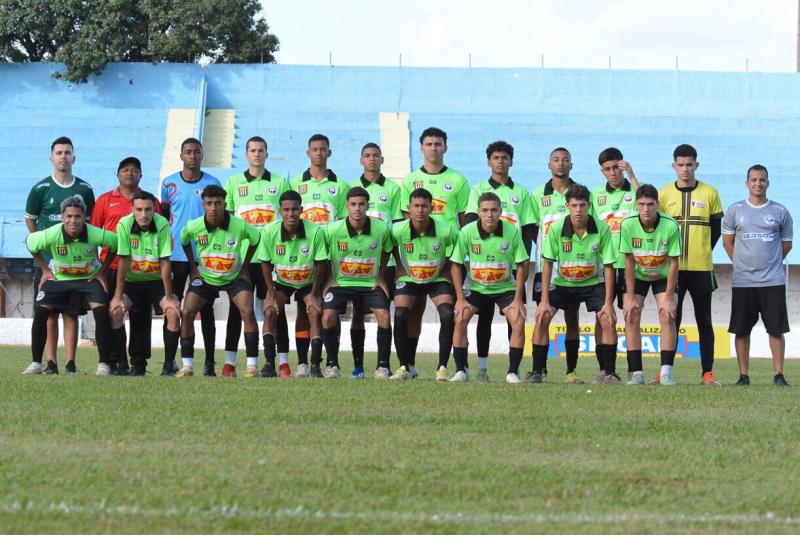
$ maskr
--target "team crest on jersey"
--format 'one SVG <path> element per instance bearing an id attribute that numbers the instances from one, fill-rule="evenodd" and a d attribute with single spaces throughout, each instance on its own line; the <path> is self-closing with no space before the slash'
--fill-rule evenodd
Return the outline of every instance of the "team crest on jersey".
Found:
<path id="1" fill-rule="evenodd" d="M 379 196 L 381 202 L 386 203 L 388 202 L 388 196 L 385 194 L 381 194 L 380 197 Z"/>
<path id="2" fill-rule="evenodd" d="M 629 194 L 626 194 L 624 197 L 624 202 L 629 203 L 633 201 L 633 196 Z"/>
<path id="3" fill-rule="evenodd" d="M 63 256 L 67 254 L 67 246 L 65 245 L 61 245 L 57 246 L 57 254 L 61 256 Z"/>
<path id="4" fill-rule="evenodd" d="M 541 199 L 541 206 L 544 207 L 549 207 L 551 204 L 551 196 L 543 196 Z"/>
<path id="5" fill-rule="evenodd" d="M 423 189 L 424 187 L 424 182 L 422 181 L 415 181 L 414 184 L 414 189 Z"/>
<path id="6" fill-rule="evenodd" d="M 226 242 L 229 247 L 233 247 L 236 245 L 236 241 L 235 238 L 230 238 Z"/>
<path id="7" fill-rule="evenodd" d="M 301 254 L 304 255 L 308 255 L 310 251 L 309 247 L 307 245 L 303 245 L 300 250 Z"/>
<path id="8" fill-rule="evenodd" d="M 368 247 L 369 250 L 372 251 L 376 250 L 378 246 L 377 242 L 371 242 Z"/>
<path id="9" fill-rule="evenodd" d="M 600 206 L 604 206 L 607 202 L 607 196 L 605 195 L 602 195 L 598 196 L 598 205 Z"/>
<path id="10" fill-rule="evenodd" d="M 500 247 L 500 251 L 503 253 L 504 253 L 508 252 L 509 248 L 509 243 L 505 242 L 503 242 Z"/>
<path id="11" fill-rule="evenodd" d="M 479 244 L 472 244 L 472 253 L 477 255 L 481 253 L 481 244 L 477 243 Z"/>
<path id="12" fill-rule="evenodd" d="M 345 241 L 338 241 L 338 250 L 344 252 L 346 252 L 348 249 L 348 243 Z"/>
<path id="13" fill-rule="evenodd" d="M 274 186 L 269 186 L 268 189 L 269 194 L 271 195 L 275 195 L 277 192 L 277 188 Z"/>
<path id="14" fill-rule="evenodd" d="M 244 185 L 245 186 L 240 186 L 238 189 L 239 196 L 242 197 L 246 197 L 248 194 L 248 186 Z"/>
<path id="15" fill-rule="evenodd" d="M 130 244 L 131 248 L 136 249 L 139 247 L 139 239 L 137 238 L 132 238 Z"/>
<path id="16" fill-rule="evenodd" d="M 663 247 L 667 247 L 668 243 L 668 241 L 666 240 L 661 240 L 661 246 Z"/>
<path id="17" fill-rule="evenodd" d="M 572 244 L 571 241 L 566 241 L 562 243 L 562 248 L 563 252 L 571 252 L 572 248 Z"/>
<path id="18" fill-rule="evenodd" d="M 519 202 L 519 198 L 515 196 L 511 196 L 510 200 L 513 205 L 517 205 Z"/>
<path id="19" fill-rule="evenodd" d="M 300 194 L 306 194 L 308 189 L 306 184 L 301 184 L 298 189 Z"/>
<path id="20" fill-rule="evenodd" d="M 411 254 L 412 254 L 414 250 L 414 247 L 413 243 L 409 242 L 411 243 L 405 243 L 404 246 L 406 253 Z"/>
<path id="21" fill-rule="evenodd" d="M 438 242 L 437 242 L 432 245 L 432 251 L 434 252 L 438 252 L 441 248 L 441 244 Z"/>
<path id="22" fill-rule="evenodd" d="M 337 191 L 337 188 L 334 186 L 330 186 L 327 191 L 331 195 L 336 195 Z"/>
<path id="23" fill-rule="evenodd" d="M 275 246 L 276 255 L 281 256 L 285 255 L 286 251 L 286 246 L 282 244 Z"/>
<path id="24" fill-rule="evenodd" d="M 198 236 L 198 243 L 203 246 L 208 245 L 209 242 L 208 237 L 207 235 L 202 235 Z"/>
<path id="25" fill-rule="evenodd" d="M 451 183 L 447 182 L 445 184 L 444 182 L 443 189 L 446 191 L 452 191 L 454 186 Z"/>
<path id="26" fill-rule="evenodd" d="M 597 252 L 599 249 L 599 244 L 597 243 L 593 243 L 591 247 L 592 252 Z"/>
<path id="27" fill-rule="evenodd" d="M 632 247 L 635 248 L 641 248 L 642 246 L 642 239 L 640 238 L 632 238 Z"/>

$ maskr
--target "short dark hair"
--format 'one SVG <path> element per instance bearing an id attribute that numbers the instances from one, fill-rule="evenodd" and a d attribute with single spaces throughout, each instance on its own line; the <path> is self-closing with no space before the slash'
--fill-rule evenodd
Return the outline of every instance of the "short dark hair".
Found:
<path id="1" fill-rule="evenodd" d="M 310 146 L 312 142 L 319 141 L 324 141 L 328 147 L 329 149 L 330 147 L 330 142 L 329 138 L 325 135 L 320 133 L 318 133 L 311 136 L 308 141 L 308 146 Z"/>
<path id="2" fill-rule="evenodd" d="M 214 184 L 210 184 L 204 188 L 201 194 L 201 199 L 212 198 L 226 198 L 226 192 L 223 188 L 218 185 Z"/>
<path id="3" fill-rule="evenodd" d="M 636 192 L 636 201 L 644 197 L 653 199 L 657 202 L 659 197 L 657 188 L 650 184 L 643 184 L 639 186 Z"/>
<path id="4" fill-rule="evenodd" d="M 193 137 L 189 137 L 191 138 L 186 138 L 181 144 L 180 150 L 183 151 L 184 147 L 189 144 L 197 144 L 201 149 L 202 151 L 202 143 L 197 139 Z"/>
<path id="5" fill-rule="evenodd" d="M 444 144 L 447 145 L 447 136 L 446 132 L 439 128 L 435 127 L 429 127 L 424 130 L 420 136 L 419 141 L 421 145 L 426 137 L 437 137 L 443 139 Z"/>
<path id="6" fill-rule="evenodd" d="M 365 188 L 357 186 L 350 189 L 347 194 L 347 198 L 348 200 L 353 197 L 364 197 L 369 202 L 369 194 Z"/>
<path id="7" fill-rule="evenodd" d="M 550 156 L 551 158 L 553 154 L 557 152 L 563 152 L 567 153 L 570 157 L 571 159 L 571 154 L 569 150 L 563 147 L 557 147 L 550 152 Z"/>
<path id="8" fill-rule="evenodd" d="M 768 171 L 766 167 L 760 164 L 755 164 L 748 169 L 747 173 L 746 178 L 749 178 L 749 175 L 751 171 L 763 171 L 765 174 L 766 178 L 770 178 L 769 177 Z"/>
<path id="9" fill-rule="evenodd" d="M 302 206 L 302 198 L 300 194 L 296 191 L 292 190 L 288 190 L 281 194 L 279 201 L 279 206 L 285 201 L 299 202 Z"/>
<path id="10" fill-rule="evenodd" d="M 74 147 L 72 142 L 70 138 L 65 136 L 60 136 L 52 142 L 51 147 L 51 153 L 56 145 L 61 144 L 68 144 L 74 151 Z"/>
<path id="11" fill-rule="evenodd" d="M 506 153 L 510 158 L 513 162 L 514 150 L 513 146 L 505 141 L 496 141 L 488 145 L 486 152 L 487 160 L 490 159 L 492 154 L 496 152 Z"/>
<path id="12" fill-rule="evenodd" d="M 415 198 L 419 198 L 426 199 L 430 203 L 432 203 L 433 198 L 431 193 L 427 189 L 421 188 L 417 188 L 410 193 L 409 199 Z"/>
<path id="13" fill-rule="evenodd" d="M 565 193 L 565 198 L 568 203 L 571 200 L 585 200 L 588 204 L 590 197 L 590 193 L 587 187 L 580 184 L 575 183 L 570 186 Z"/>
<path id="14" fill-rule="evenodd" d="M 80 195 L 74 195 L 63 200 L 60 205 L 62 214 L 67 208 L 78 208 L 85 214 L 87 210 L 86 204 L 83 199 Z"/>
<path id="15" fill-rule="evenodd" d="M 156 197 L 150 192 L 144 190 L 140 190 L 134 194 L 132 198 L 132 202 L 136 200 L 147 200 L 151 201 L 156 205 L 157 201 Z"/>
<path id="16" fill-rule="evenodd" d="M 610 147 L 605 149 L 600 153 L 598 158 L 598 162 L 601 166 L 605 163 L 609 161 L 624 160 L 622 152 L 618 148 L 614 147 Z"/>
<path id="17" fill-rule="evenodd" d="M 673 159 L 675 160 L 679 157 L 690 157 L 696 160 L 697 158 L 697 153 L 696 149 L 692 146 L 688 144 L 681 144 L 676 147 L 673 153 Z"/>
<path id="18" fill-rule="evenodd" d="M 139 159 L 133 156 L 129 156 L 120 161 L 117 171 L 118 172 L 123 168 L 129 165 L 133 165 L 135 167 L 141 172 L 141 163 Z"/>
<path id="19" fill-rule="evenodd" d="M 380 146 L 376 143 L 372 142 L 368 142 L 362 147 L 361 152 L 362 156 L 364 151 L 371 148 L 372 149 L 377 149 L 382 155 L 382 152 Z"/>
<path id="20" fill-rule="evenodd" d="M 483 202 L 488 201 L 492 201 L 497 202 L 499 206 L 503 206 L 499 197 L 499 196 L 492 192 L 488 191 L 481 194 L 478 199 L 478 207 Z"/>
<path id="21" fill-rule="evenodd" d="M 251 142 L 262 143 L 263 143 L 265 150 L 267 149 L 267 143 L 265 139 L 259 136 L 251 136 L 247 141 L 245 146 L 245 150 L 247 151 Z"/>

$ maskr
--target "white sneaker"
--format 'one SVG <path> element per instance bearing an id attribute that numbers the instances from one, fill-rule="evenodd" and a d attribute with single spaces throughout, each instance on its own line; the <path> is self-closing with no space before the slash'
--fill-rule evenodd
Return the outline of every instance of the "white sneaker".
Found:
<path id="1" fill-rule="evenodd" d="M 417 366 L 411 365 L 409 368 L 410 377 L 411 379 L 415 379 L 419 377 L 419 373 L 416 367 Z"/>
<path id="2" fill-rule="evenodd" d="M 337 379 L 341 378 L 341 372 L 338 366 L 327 366 L 322 373 L 324 378 L 329 379 Z"/>
<path id="3" fill-rule="evenodd" d="M 522 382 L 518 374 L 514 373 L 507 373 L 506 378 L 506 383 L 511 384 L 519 384 Z"/>
<path id="4" fill-rule="evenodd" d="M 296 378 L 305 378 L 309 377 L 309 366 L 306 364 L 299 364 L 296 370 L 295 375 Z"/>
<path id="5" fill-rule="evenodd" d="M 102 377 L 109 376 L 111 371 L 109 365 L 105 363 L 99 363 L 96 372 L 96 376 L 98 377 Z"/>
<path id="6" fill-rule="evenodd" d="M 628 382 L 625 384 L 630 385 L 644 385 L 645 383 L 643 371 L 636 371 L 631 373 Z"/>
<path id="7" fill-rule="evenodd" d="M 374 378 L 379 380 L 388 379 L 390 378 L 390 370 L 384 367 L 380 367 L 375 370 L 374 374 Z M 405 371 L 405 368 L 402 369 Z"/>
<path id="8" fill-rule="evenodd" d="M 446 382 L 450 379 L 448 370 L 445 366 L 441 366 L 437 369 L 436 374 L 436 381 L 439 381 Z"/>
<path id="9" fill-rule="evenodd" d="M 660 377 L 660 384 L 663 386 L 674 386 L 677 384 L 676 383 L 673 378 L 671 373 L 663 373 Z"/>
<path id="10" fill-rule="evenodd" d="M 448 381 L 450 382 L 467 382 L 469 381 L 469 377 L 467 372 L 462 370 L 458 371 L 457 371 L 455 375 Z"/>
<path id="11" fill-rule="evenodd" d="M 42 374 L 42 364 L 37 362 L 31 362 L 22 373 L 24 375 L 38 374 Z"/>
<path id="12" fill-rule="evenodd" d="M 411 379 L 411 374 L 407 370 L 405 366 L 402 366 L 396 370 L 393 374 L 390 379 L 391 380 L 399 381 Z M 376 376 L 377 379 L 377 373 Z"/>

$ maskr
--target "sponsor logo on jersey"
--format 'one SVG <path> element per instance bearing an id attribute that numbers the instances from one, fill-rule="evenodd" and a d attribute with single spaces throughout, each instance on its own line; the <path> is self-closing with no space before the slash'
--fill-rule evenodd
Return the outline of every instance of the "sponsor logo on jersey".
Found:
<path id="1" fill-rule="evenodd" d="M 640 238 L 632 238 L 632 247 L 635 248 L 641 248 L 642 246 L 642 239 Z"/>
<path id="2" fill-rule="evenodd" d="M 473 262 L 470 265 L 471 273 L 471 277 L 473 281 L 486 285 L 492 285 L 498 282 L 506 280 L 508 277 L 508 268 L 505 263 L 487 264 Z"/>
<path id="3" fill-rule="evenodd" d="M 572 244 L 571 241 L 564 241 L 566 242 L 562 242 L 562 248 L 563 252 L 571 252 L 572 248 Z"/>
<path id="4" fill-rule="evenodd" d="M 135 259 L 131 261 L 131 270 L 136 272 L 145 274 L 156 273 L 160 272 L 160 262 L 157 260 L 148 259 Z"/>
<path id="5" fill-rule="evenodd" d="M 276 245 L 275 249 L 276 255 L 281 256 L 285 255 L 286 251 L 286 246 L 282 244 L 280 245 Z"/>
<path id="6" fill-rule="evenodd" d="M 447 202 L 441 199 L 433 198 L 432 205 L 432 214 L 443 214 L 446 210 Z"/>
<path id="7" fill-rule="evenodd" d="M 366 259 L 344 258 L 339 262 L 340 269 L 340 273 L 345 276 L 359 278 L 367 278 L 373 275 L 375 268 L 375 263 L 374 259 Z"/>
<path id="8" fill-rule="evenodd" d="M 256 227 L 261 227 L 274 221 L 275 217 L 275 211 L 265 207 L 257 207 L 252 209 L 247 210 L 240 213 L 239 216 L 249 224 Z"/>
<path id="9" fill-rule="evenodd" d="M 348 243 L 345 241 L 338 241 L 337 243 L 339 252 L 340 251 L 345 252 L 348 250 Z"/>
<path id="10" fill-rule="evenodd" d="M 130 244 L 131 248 L 135 249 L 139 247 L 139 239 L 137 238 L 132 238 Z"/>
<path id="11" fill-rule="evenodd" d="M 312 207 L 303 211 L 301 218 L 308 221 L 312 222 L 316 224 L 326 225 L 330 222 L 330 218 L 331 212 L 323 207 Z"/>
<path id="12" fill-rule="evenodd" d="M 247 185 L 243 185 L 238 188 L 238 193 L 240 197 L 244 197 L 248 196 L 248 187 Z"/>
<path id="13" fill-rule="evenodd" d="M 472 244 L 471 249 L 472 247 L 472 253 L 477 255 L 481 253 L 481 244 L 477 243 L 479 244 Z"/>
<path id="14" fill-rule="evenodd" d="M 414 246 L 413 243 L 404 243 L 404 248 L 407 254 L 412 254 L 414 250 Z"/>
<path id="15" fill-rule="evenodd" d="M 215 255 L 202 255 L 202 264 L 205 269 L 214 273 L 225 274 L 230 273 L 236 267 L 236 259 L 234 254 L 222 255 L 224 254 L 219 254 Z"/>
<path id="16" fill-rule="evenodd" d="M 541 199 L 541 206 L 544 207 L 549 207 L 551 204 L 551 196 L 543 196 Z"/>
<path id="17" fill-rule="evenodd" d="M 63 275 L 80 277 L 89 275 L 91 272 L 91 267 L 85 264 L 62 264 L 57 268 L 59 273 Z"/>
<path id="18" fill-rule="evenodd" d="M 209 242 L 208 237 L 207 235 L 202 235 L 198 236 L 198 243 L 203 246 L 208 245 Z"/>
<path id="19" fill-rule="evenodd" d="M 563 279 L 573 282 L 579 282 L 587 280 L 595 276 L 596 274 L 596 269 L 594 265 L 559 265 L 559 273 Z"/>
<path id="20" fill-rule="evenodd" d="M 416 263 L 410 264 L 408 272 L 410 277 L 419 282 L 426 282 L 431 280 L 436 277 L 439 271 L 439 265 L 435 262 L 430 262 L 426 263 Z"/>
<path id="21" fill-rule="evenodd" d="M 692 201 L 691 203 L 693 207 L 700 209 L 705 208 L 706 206 L 706 204 L 702 201 Z"/>
<path id="22" fill-rule="evenodd" d="M 276 267 L 276 271 L 278 278 L 286 282 L 294 284 L 300 284 L 308 282 L 312 278 L 313 269 L 311 265 L 293 266 L 288 266 L 280 265 Z"/>
<path id="23" fill-rule="evenodd" d="M 67 254 L 68 250 L 67 246 L 65 245 L 60 245 L 58 246 L 57 247 L 57 254 L 61 256 L 65 256 Z"/>

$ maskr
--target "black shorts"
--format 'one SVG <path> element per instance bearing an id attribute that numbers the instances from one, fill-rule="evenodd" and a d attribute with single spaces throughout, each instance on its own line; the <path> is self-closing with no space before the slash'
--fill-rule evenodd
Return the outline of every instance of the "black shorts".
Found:
<path id="1" fill-rule="evenodd" d="M 667 287 L 667 279 L 647 281 L 636 279 L 635 282 L 634 294 L 646 297 L 651 289 L 652 289 L 653 296 L 665 292 Z"/>
<path id="2" fill-rule="evenodd" d="M 160 303 L 165 295 L 163 282 L 160 279 L 156 281 L 141 281 L 137 282 L 125 281 L 124 293 L 132 302 L 131 313 L 148 313 L 152 309 L 156 315 L 163 315 Z"/>
<path id="3" fill-rule="evenodd" d="M 347 301 L 352 301 L 354 306 L 359 306 L 366 313 L 373 309 L 384 309 L 388 310 L 390 307 L 390 302 L 383 290 L 379 287 L 374 288 L 362 287 L 331 287 L 324 297 L 323 302 L 323 310 L 333 309 L 337 310 L 340 314 L 345 310 Z"/>
<path id="4" fill-rule="evenodd" d="M 534 274 L 533 293 L 532 297 L 534 302 L 538 304 L 541 300 L 541 271 Z"/>
<path id="5" fill-rule="evenodd" d="M 37 294 L 34 307 L 45 305 L 54 311 L 68 313 L 69 307 L 80 306 L 84 311 L 89 309 L 89 303 L 98 303 L 102 305 L 108 305 L 108 300 L 106 292 L 98 280 L 78 280 L 66 281 L 48 280 Z"/>
<path id="6" fill-rule="evenodd" d="M 451 295 L 455 300 L 455 291 L 451 283 L 444 281 L 437 281 L 423 284 L 403 281 L 397 281 L 395 285 L 395 296 L 402 295 L 417 297 L 423 297 L 428 296 L 432 298 L 442 295 Z"/>
<path id="7" fill-rule="evenodd" d="M 502 311 L 512 304 L 516 293 L 515 291 L 510 291 L 497 294 L 485 294 L 472 290 L 467 294 L 465 291 L 465 298 L 468 303 L 480 311 L 497 305 L 500 311 Z"/>
<path id="8" fill-rule="evenodd" d="M 677 285 L 679 291 L 683 296 L 687 290 L 691 296 L 702 296 L 711 293 L 717 289 L 717 282 L 713 271 L 689 271 L 679 270 Z"/>
<path id="9" fill-rule="evenodd" d="M 768 334 L 774 336 L 779 336 L 789 331 L 786 297 L 786 290 L 784 285 L 765 287 L 732 287 L 732 298 L 730 322 L 728 331 L 738 336 L 749 336 L 760 315 Z"/>
<path id="10" fill-rule="evenodd" d="M 179 301 L 182 301 L 185 294 L 186 284 L 190 273 L 188 261 L 172 261 L 171 264 L 172 273 L 173 291 Z"/>
<path id="11" fill-rule="evenodd" d="M 301 301 L 311 292 L 313 285 L 309 285 L 301 288 L 296 288 L 278 283 L 272 283 L 275 291 L 285 295 L 288 303 L 293 295 L 296 303 Z"/>
<path id="12" fill-rule="evenodd" d="M 614 293 L 617 303 L 617 307 L 621 309 L 623 308 L 624 296 L 626 292 L 625 271 L 623 267 L 622 269 L 615 268 Z"/>
<path id="13" fill-rule="evenodd" d="M 71 298 L 71 300 L 66 309 L 62 311 L 65 314 L 73 316 L 85 315 L 88 309 L 84 304 L 84 300 L 82 295 L 76 292 Z M 36 299 L 39 293 L 39 288 L 38 288 L 42 275 L 42 270 L 37 266 L 34 271 L 33 290 L 33 307 L 35 310 L 36 303 Z"/>
<path id="14" fill-rule="evenodd" d="M 258 299 L 263 300 L 266 298 L 267 293 L 267 289 L 266 285 L 261 267 L 261 262 L 251 263 L 248 267 L 251 281 L 255 289 L 255 294 Z"/>
<path id="15" fill-rule="evenodd" d="M 238 278 L 231 282 L 223 285 L 218 286 L 207 283 L 202 278 L 192 279 L 187 292 L 196 293 L 208 302 L 212 302 L 218 297 L 220 291 L 226 292 L 231 300 L 239 293 L 245 291 L 252 292 L 252 285 L 242 279 Z"/>
<path id="16" fill-rule="evenodd" d="M 564 310 L 571 305 L 580 305 L 580 303 L 585 303 L 587 311 L 592 312 L 597 312 L 601 310 L 605 302 L 605 283 L 599 283 L 591 286 L 575 287 L 570 287 L 554 285 L 550 288 L 549 299 L 550 305 L 556 308 Z"/>

